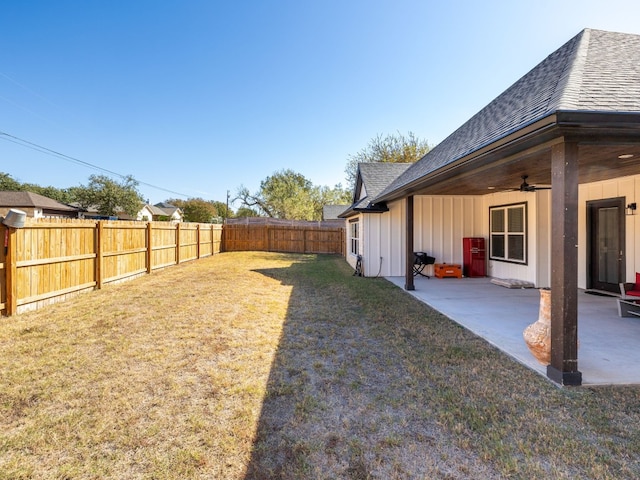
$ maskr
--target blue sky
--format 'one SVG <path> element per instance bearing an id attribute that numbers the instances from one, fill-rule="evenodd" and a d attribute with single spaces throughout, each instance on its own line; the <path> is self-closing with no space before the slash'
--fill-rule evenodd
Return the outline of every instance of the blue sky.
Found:
<path id="1" fill-rule="evenodd" d="M 346 184 L 344 170 L 349 156 L 358 152 L 376 135 L 410 131 L 434 146 L 557 48 L 585 28 L 640 34 L 640 3 L 636 0 L 493 1 L 343 0 L 234 0 L 109 0 L 22 0 L 3 3 L 0 13 L 0 132 L 119 174 L 135 176 L 144 197 L 154 203 L 170 198 L 196 197 L 224 201 L 229 190 L 232 198 L 241 184 L 256 192 L 262 179 L 282 169 L 291 168 L 318 185 Z M 7 140 L 12 138 L 0 134 L 0 170 L 21 181 L 62 188 L 88 183 L 89 175 L 105 173 Z"/>

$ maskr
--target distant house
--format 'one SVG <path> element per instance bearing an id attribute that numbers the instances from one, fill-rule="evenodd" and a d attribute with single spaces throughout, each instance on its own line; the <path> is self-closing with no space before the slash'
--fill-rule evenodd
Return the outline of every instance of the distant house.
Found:
<path id="1" fill-rule="evenodd" d="M 0 215 L 5 216 L 10 209 L 16 209 L 24 211 L 28 217 L 37 218 L 50 218 L 54 217 L 61 218 L 78 218 L 80 209 L 69 205 L 64 204 L 52 199 L 36 193 L 25 191 L 0 191 Z"/>
<path id="2" fill-rule="evenodd" d="M 165 220 L 175 222 L 179 222 L 183 221 L 184 216 L 183 212 L 180 208 L 173 205 L 165 202 L 161 202 L 156 204 L 152 206 L 149 206 L 153 214 L 153 220 Z"/>
<path id="3" fill-rule="evenodd" d="M 322 219 L 323 221 L 332 220 L 338 220 L 340 214 L 346 210 L 350 205 L 323 205 Z"/>

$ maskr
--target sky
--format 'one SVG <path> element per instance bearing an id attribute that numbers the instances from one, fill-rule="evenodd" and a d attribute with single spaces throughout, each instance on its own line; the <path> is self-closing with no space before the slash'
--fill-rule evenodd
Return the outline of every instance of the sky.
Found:
<path id="1" fill-rule="evenodd" d="M 640 3 L 636 0 L 441 1 L 397 0 L 22 0 L 4 2 L 0 11 L 0 171 L 22 182 L 62 188 L 89 184 L 89 175 L 107 175 L 118 181 L 130 174 L 139 182 L 138 191 L 152 204 L 172 198 L 227 201 L 243 186 L 256 193 L 264 178 L 288 168 L 320 186 L 346 185 L 346 162 L 378 135 L 411 133 L 435 146 L 536 65 L 585 28 L 640 34 Z"/>

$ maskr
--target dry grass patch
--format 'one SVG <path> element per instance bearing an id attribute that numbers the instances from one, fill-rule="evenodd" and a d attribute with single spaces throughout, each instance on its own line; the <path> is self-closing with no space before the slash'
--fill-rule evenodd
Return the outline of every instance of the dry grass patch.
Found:
<path id="1" fill-rule="evenodd" d="M 640 389 L 633 387 L 559 389 L 383 279 L 353 278 L 351 268 L 339 257 L 243 253 L 230 253 L 178 266 L 43 310 L 3 320 L 0 329 L 0 479 L 41 478 L 247 479 L 566 478 L 619 479 L 640 477 Z"/>
<path id="2" fill-rule="evenodd" d="M 0 478 L 240 478 L 248 461 L 270 367 L 285 320 L 291 287 L 247 269 L 249 265 L 289 266 L 292 260 L 285 256 L 268 258 L 258 255 L 223 255 L 174 267 L 134 281 L 104 289 L 46 309 L 3 320 L 0 329 Z"/>

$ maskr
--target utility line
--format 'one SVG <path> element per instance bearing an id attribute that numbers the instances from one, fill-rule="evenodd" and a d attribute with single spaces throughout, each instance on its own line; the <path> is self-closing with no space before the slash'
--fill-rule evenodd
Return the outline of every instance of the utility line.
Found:
<path id="1" fill-rule="evenodd" d="M 12 135 L 2 131 L 0 131 L 0 138 L 5 140 L 42 153 L 63 159 L 72 163 L 74 163 L 122 178 L 126 180 L 129 176 L 118 173 L 90 163 L 64 154 Z M 138 184 L 184 197 L 189 199 L 189 196 L 185 194 L 177 192 L 161 187 L 144 182 L 136 180 Z"/>

